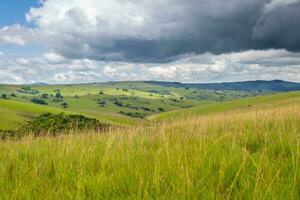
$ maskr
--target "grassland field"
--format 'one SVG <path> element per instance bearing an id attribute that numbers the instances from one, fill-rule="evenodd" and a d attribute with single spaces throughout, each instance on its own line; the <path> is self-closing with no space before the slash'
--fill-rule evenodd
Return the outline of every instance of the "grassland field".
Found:
<path id="1" fill-rule="evenodd" d="M 182 118 L 154 123 L 150 126 L 128 127 L 110 131 L 100 134 L 92 131 L 76 132 L 58 137 L 27 137 L 17 141 L 4 141 L 0 143 L 0 199 L 7 199 L 299 199 L 300 193 L 300 94 L 296 92 L 270 96 L 260 99 L 261 104 L 255 100 L 256 105 L 251 107 L 245 106 L 228 109 L 218 110 L 202 115 L 188 115 Z M 277 100 L 275 105 L 269 99 Z M 251 99 L 246 103 L 255 101 Z"/>
<path id="2" fill-rule="evenodd" d="M 23 122 L 32 118 L 43 112 L 57 113 L 61 112 L 82 114 L 91 117 L 95 118 L 102 122 L 117 125 L 132 126 L 147 123 L 145 119 L 152 115 L 168 111 L 192 107 L 213 102 L 226 101 L 236 99 L 244 98 L 258 95 L 254 92 L 234 91 L 212 91 L 187 88 L 164 87 L 142 82 L 119 82 L 115 83 L 100 83 L 88 84 L 66 85 L 42 85 L 38 86 L 4 85 L 0 85 L 0 95 L 6 95 L 5 98 L 0 99 L 0 130 L 10 130 L 20 126 Z M 33 99 L 42 100 L 46 105 L 37 105 L 32 102 Z M 57 93 L 61 94 L 63 98 L 55 98 Z"/>
<path id="3" fill-rule="evenodd" d="M 192 88 L 183 88 L 155 86 L 142 82 L 128 82 L 79 85 L 31 86 L 29 92 L 39 92 L 35 94 L 26 94 L 20 90 L 21 86 L 1 86 L 2 99 L 0 99 L 0 129 L 9 130 L 19 126 L 25 120 L 31 119 L 45 112 L 73 114 L 82 114 L 117 126 L 104 132 L 98 132 L 94 130 L 68 130 L 62 135 L 55 137 L 48 136 L 38 137 L 28 135 L 20 139 L 9 139 L 0 141 L 0 199 L 177 199 L 300 199 L 300 92 L 274 93 L 269 91 L 261 92 L 199 90 Z M 123 113 L 139 112 L 145 115 L 141 118 L 129 116 Z M 34 98 L 43 99 L 48 105 L 40 105 L 32 102 Z M 58 91 L 63 97 L 56 98 Z M 97 103 L 105 101 L 105 105 Z M 66 101 L 67 107 L 62 106 Z M 42 97 L 47 93 L 47 98 Z"/>

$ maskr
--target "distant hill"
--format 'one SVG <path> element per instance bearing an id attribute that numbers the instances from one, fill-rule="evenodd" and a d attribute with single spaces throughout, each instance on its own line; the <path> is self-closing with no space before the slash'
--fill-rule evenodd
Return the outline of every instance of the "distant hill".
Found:
<path id="1" fill-rule="evenodd" d="M 37 83 L 33 83 L 29 85 L 38 86 L 46 86 L 50 84 L 43 82 L 35 82 Z"/>
<path id="2" fill-rule="evenodd" d="M 285 92 L 292 91 L 296 91 L 300 90 L 300 83 L 290 82 L 280 80 L 266 81 L 259 80 L 255 81 L 236 82 L 216 83 L 199 83 L 187 84 L 176 82 L 165 82 L 147 81 L 147 83 L 155 85 L 158 85 L 168 87 L 185 87 L 201 89 L 208 90 L 227 90 L 248 91 L 260 91 L 258 90 L 264 91 Z"/>

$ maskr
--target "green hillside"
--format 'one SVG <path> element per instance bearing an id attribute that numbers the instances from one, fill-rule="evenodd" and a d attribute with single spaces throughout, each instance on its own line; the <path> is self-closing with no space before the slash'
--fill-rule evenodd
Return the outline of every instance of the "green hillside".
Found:
<path id="1" fill-rule="evenodd" d="M 137 125 L 140 123 L 139 120 L 123 116 L 110 114 L 104 114 L 81 112 L 71 111 L 60 108 L 42 105 L 12 100 L 6 100 L 0 99 L 0 130 L 13 130 L 17 128 L 21 125 L 26 121 L 31 119 L 43 113 L 59 113 L 63 112 L 67 114 L 83 114 L 86 116 L 95 118 L 104 123 L 108 123 L 118 125 Z"/>
<path id="2" fill-rule="evenodd" d="M 113 130 L 100 134 L 91 130 L 78 133 L 73 130 L 67 130 L 68 134 L 57 137 L 33 137 L 29 136 L 15 141 L 0 141 L 0 199 L 225 199 L 258 199 L 299 199 L 300 171 L 300 140 L 299 136 L 300 126 L 300 102 L 297 100 L 299 93 L 269 97 L 256 103 L 269 103 L 270 99 L 282 102 L 264 109 L 257 107 L 249 112 L 244 109 L 200 117 L 189 117 L 171 122 L 156 123 L 151 126 Z"/>
<path id="3" fill-rule="evenodd" d="M 283 105 L 296 103 L 300 103 L 300 92 L 289 92 L 287 93 L 283 93 L 271 95 L 261 96 L 230 101 L 226 102 L 218 103 L 209 103 L 198 106 L 192 108 L 184 109 L 157 114 L 149 117 L 149 119 L 154 120 L 171 120 L 189 117 L 190 116 L 205 115 L 213 113 L 222 112 L 237 109 L 246 109 L 250 110 L 256 107 L 266 107 L 266 106 L 270 107 L 281 104 Z"/>
<path id="4" fill-rule="evenodd" d="M 34 116 L 36 116 L 39 114 L 46 112 L 56 113 L 63 112 L 63 110 L 46 106 L 37 105 L 30 103 L 21 102 L 12 100 L 1 100 L 0 98 L 0 130 L 4 130 L 11 129 L 18 126 L 24 122 L 24 121 L 29 119 Z"/>
<path id="5" fill-rule="evenodd" d="M 5 119 L 0 124 L 0 130 L 14 129 L 21 125 L 24 121 L 44 112 L 65 112 L 83 114 L 90 117 L 96 118 L 102 122 L 120 125 L 139 125 L 147 123 L 145 119 L 154 114 L 186 108 L 188 108 L 212 102 L 226 101 L 254 96 L 258 95 L 258 93 L 238 91 L 219 91 L 183 88 L 169 87 L 159 86 L 143 82 L 108 82 L 106 83 L 74 84 L 64 85 L 0 85 L 0 98 L 3 105 L 0 105 L 1 113 L 1 117 Z M 8 105 L 12 105 L 8 110 Z M 16 103 L 21 106 L 15 106 Z"/>

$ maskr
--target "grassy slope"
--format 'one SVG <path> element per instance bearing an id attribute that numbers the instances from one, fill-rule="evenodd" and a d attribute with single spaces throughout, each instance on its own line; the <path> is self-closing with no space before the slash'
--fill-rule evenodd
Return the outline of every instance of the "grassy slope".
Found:
<path id="1" fill-rule="evenodd" d="M 15 85 L 0 85 L 0 95 L 5 94 L 10 98 L 11 104 L 15 104 L 16 101 L 23 102 L 25 107 L 29 107 L 26 112 L 17 109 L 23 107 L 13 106 L 9 109 L 0 104 L 1 116 L 3 120 L 0 124 L 0 129 L 13 129 L 25 120 L 33 116 L 37 113 L 46 112 L 52 107 L 57 110 L 67 112 L 72 112 L 79 113 L 96 118 L 103 122 L 115 124 L 128 125 L 136 125 L 145 123 L 145 120 L 131 118 L 125 115 L 121 115 L 120 111 L 127 113 L 142 113 L 148 116 L 163 111 L 158 108 L 163 108 L 164 111 L 169 111 L 207 103 L 207 102 L 220 100 L 220 98 L 227 99 L 241 98 L 253 94 L 245 92 L 225 91 L 208 91 L 180 88 L 163 87 L 149 84 L 142 82 L 121 82 L 117 83 L 86 84 L 74 85 L 57 85 L 35 86 L 31 86 L 32 89 L 40 91 L 35 95 L 20 93 L 21 86 Z M 49 94 L 48 98 L 43 100 L 47 102 L 50 106 L 34 106 L 31 102 L 31 98 L 40 98 L 43 93 Z M 57 102 L 53 101 L 54 97 L 50 97 L 50 95 L 55 95 L 58 89 L 64 97 L 61 102 Z M 124 106 L 121 107 L 114 104 L 116 97 Z M 69 107 L 63 110 L 61 104 L 66 101 Z M 105 101 L 106 105 L 103 107 L 98 104 L 99 101 Z M 127 106 L 138 106 L 138 109 L 134 109 Z M 42 112 L 35 112 L 35 108 L 39 108 Z M 31 114 L 30 105 L 33 105 L 32 113 Z M 16 94 L 16 98 L 11 96 L 12 93 Z M 141 108 L 151 109 L 147 111 Z M 74 98 L 76 94 L 79 98 Z M 105 94 L 98 94 L 102 92 Z"/>
<path id="2" fill-rule="evenodd" d="M 0 98 L 0 130 L 4 130 L 11 129 L 18 126 L 26 120 L 30 119 L 29 118 L 45 112 L 58 113 L 63 112 L 63 110 L 46 106 L 44 106 L 28 103 L 10 100 L 1 100 Z"/>
<path id="3" fill-rule="evenodd" d="M 237 110 L 219 114 L 199 117 L 190 117 L 174 122 L 165 123 L 137 129 L 123 129 L 105 134 L 90 134 L 63 136 L 56 138 L 26 138 L 18 142 L 7 141 L 0 142 L 0 199 L 171 199 L 298 199 L 300 195 L 300 134 L 300 101 L 285 105 L 286 99 L 280 95 L 272 98 L 278 100 L 276 104 L 267 108 L 255 107 L 251 110 Z M 290 92 L 290 97 L 299 96 Z M 259 103 L 270 102 L 266 99 Z M 255 100 L 246 100 L 251 102 Z"/>
<path id="4" fill-rule="evenodd" d="M 44 106 L 31 103 L 17 101 L 11 100 L 4 100 L 0 99 L 0 130 L 10 130 L 16 128 L 27 120 L 42 113 L 48 112 L 53 113 L 58 113 L 63 112 L 71 114 L 77 114 L 82 113 L 89 117 L 93 117 L 98 119 L 100 121 L 106 123 L 110 123 L 120 125 L 129 125 L 138 124 L 139 120 L 132 119 L 127 117 L 108 115 L 100 114 L 96 113 L 86 113 L 82 112 L 70 111 L 58 108 L 48 106 Z"/>
<path id="5" fill-rule="evenodd" d="M 287 93 L 282 93 L 273 95 L 261 96 L 237 100 L 220 103 L 211 103 L 205 104 L 191 108 L 178 110 L 157 114 L 149 117 L 149 119 L 154 120 L 171 120 L 183 118 L 190 116 L 204 115 L 212 113 L 222 112 L 235 109 L 252 109 L 258 106 L 272 106 L 276 104 L 287 104 L 291 103 L 300 102 L 300 92 L 289 92 Z"/>

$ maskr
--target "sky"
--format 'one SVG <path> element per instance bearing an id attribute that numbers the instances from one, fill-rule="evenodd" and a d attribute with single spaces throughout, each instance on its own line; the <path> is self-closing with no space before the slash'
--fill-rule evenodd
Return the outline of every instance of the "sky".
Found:
<path id="1" fill-rule="evenodd" d="M 266 80 L 281 79 L 289 81 L 300 82 L 300 0 L 229 0 L 223 1 L 215 0 L 85 0 L 1 0 L 0 5 L 0 84 L 18 84 L 39 82 L 56 83 L 73 83 L 136 80 L 176 81 L 185 82 L 221 82 L 255 80 Z"/>

